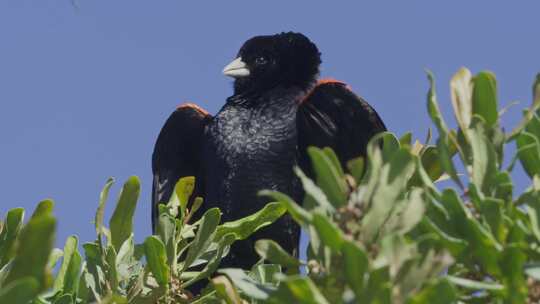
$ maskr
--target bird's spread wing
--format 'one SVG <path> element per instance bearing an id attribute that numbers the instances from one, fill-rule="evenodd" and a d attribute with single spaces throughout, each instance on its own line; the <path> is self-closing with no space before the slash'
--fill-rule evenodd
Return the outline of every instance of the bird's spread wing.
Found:
<path id="1" fill-rule="evenodd" d="M 152 157 L 153 185 L 152 196 L 152 225 L 154 232 L 157 223 L 158 211 L 158 203 L 167 202 L 179 178 L 186 176 L 199 176 L 201 171 L 201 164 L 200 160 L 202 147 L 204 128 L 211 116 L 205 111 L 193 104 L 183 104 L 174 111 L 167 120 L 160 132 L 155 145 Z M 204 185 L 202 179 L 198 178 L 195 186 L 194 195 L 200 195 L 203 191 Z"/>
<path id="2" fill-rule="evenodd" d="M 316 86 L 305 98 L 299 106 L 297 118 L 299 153 L 299 164 L 301 168 L 309 173 L 309 161 L 306 151 L 307 146 L 331 147 L 339 157 L 343 165 L 352 158 L 365 154 L 368 141 L 376 134 L 386 130 L 385 125 L 375 110 L 364 100 L 352 92 L 344 83 L 333 80 L 322 80 Z"/>

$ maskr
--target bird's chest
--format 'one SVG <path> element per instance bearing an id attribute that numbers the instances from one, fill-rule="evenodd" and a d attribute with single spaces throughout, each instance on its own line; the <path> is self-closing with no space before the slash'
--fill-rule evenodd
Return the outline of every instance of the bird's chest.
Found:
<path id="1" fill-rule="evenodd" d="M 254 165 L 277 165 L 294 157 L 296 146 L 296 107 L 261 106 L 257 108 L 229 107 L 222 110 L 208 127 L 207 134 L 213 152 L 217 158 L 230 168 L 237 168 Z"/>

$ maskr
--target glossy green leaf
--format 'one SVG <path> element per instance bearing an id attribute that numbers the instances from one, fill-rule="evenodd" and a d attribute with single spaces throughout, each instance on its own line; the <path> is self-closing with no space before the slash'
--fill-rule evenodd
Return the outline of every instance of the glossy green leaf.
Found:
<path id="1" fill-rule="evenodd" d="M 308 177 L 303 173 L 299 167 L 295 167 L 294 170 L 301 182 L 305 193 L 305 200 L 310 200 L 312 207 L 319 207 L 328 212 L 331 213 L 335 212 L 335 207 L 328 201 L 327 197 L 323 191 Z M 307 208 L 308 203 L 305 201 L 304 204 L 305 208 Z"/>
<path id="2" fill-rule="evenodd" d="M 4 266 L 14 255 L 14 247 L 15 241 L 21 229 L 25 211 L 23 208 L 15 208 L 9 210 L 6 216 L 6 218 L 0 234 L 0 267 Z"/>
<path id="3" fill-rule="evenodd" d="M 484 124 L 481 120 L 476 120 L 476 115 L 471 125 L 471 129 L 469 131 L 470 142 L 473 156 L 472 171 L 472 180 L 475 185 L 485 193 L 491 188 L 491 184 L 498 171 L 498 162 L 496 153 L 494 148 L 487 136 Z"/>
<path id="4" fill-rule="evenodd" d="M 270 284 L 274 286 L 279 283 L 279 278 L 278 276 L 282 273 L 282 269 L 281 265 L 273 264 L 260 264 L 255 266 L 252 270 L 249 275 L 253 278 L 258 282 L 264 284 Z"/>
<path id="5" fill-rule="evenodd" d="M 79 254 L 77 249 L 78 245 L 78 240 L 76 236 L 70 236 L 66 241 L 64 248 L 64 254 L 62 263 L 55 280 L 53 287 L 55 291 L 64 291 L 64 293 L 69 293 L 73 291 L 70 287 L 73 287 L 73 281 L 67 282 L 67 280 L 71 280 L 75 279 L 72 276 L 76 269 L 74 269 L 77 265 L 80 266 L 81 258 Z"/>
<path id="6" fill-rule="evenodd" d="M 39 282 L 39 291 L 48 287 L 49 275 L 46 269 L 50 253 L 53 247 L 56 224 L 56 220 L 48 214 L 31 219 L 22 230 L 19 239 L 19 245 L 12 265 L 12 269 L 6 279 L 5 285 L 25 277 L 33 277 Z"/>
<path id="7" fill-rule="evenodd" d="M 331 250 L 335 252 L 339 252 L 343 243 L 343 236 L 341 230 L 329 219 L 324 215 L 317 213 L 313 213 L 313 221 L 312 223 L 320 239 L 324 245 L 328 246 Z"/>
<path id="8" fill-rule="evenodd" d="M 428 113 L 431 119 L 439 131 L 439 135 L 442 137 L 448 133 L 448 128 L 446 123 L 442 115 L 438 104 L 436 92 L 435 81 L 434 77 L 431 71 L 427 70 L 427 74 L 430 85 L 430 87 L 427 95 L 427 99 Z"/>
<path id="9" fill-rule="evenodd" d="M 244 240 L 258 230 L 271 224 L 284 215 L 287 210 L 284 204 L 275 202 L 266 204 L 262 209 L 251 215 L 238 220 L 224 223 L 218 227 L 214 239 L 218 240 L 226 234 L 233 234 L 237 240 Z M 283 199 L 283 196 L 274 193 L 270 194 L 266 191 L 261 191 L 262 195 L 275 195 Z"/>
<path id="10" fill-rule="evenodd" d="M 235 287 L 237 288 L 249 297 L 258 300 L 263 300 L 268 299 L 270 294 L 274 289 L 268 286 L 259 283 L 249 276 L 241 269 L 229 268 L 221 269 L 220 268 L 219 272 L 224 274 L 233 282 Z"/>
<path id="11" fill-rule="evenodd" d="M 177 257 L 177 245 L 176 232 L 177 228 L 175 219 L 171 215 L 166 212 L 159 214 L 158 227 L 157 232 L 163 243 L 165 244 L 167 252 L 168 262 L 174 273 Z"/>
<path id="12" fill-rule="evenodd" d="M 409 304 L 422 304 L 427 303 L 440 304 L 455 303 L 458 299 L 458 294 L 456 289 L 446 280 L 441 280 L 435 283 L 428 284 L 417 294 L 408 301 L 406 302 Z"/>
<path id="13" fill-rule="evenodd" d="M 472 280 L 449 275 L 447 278 L 450 282 L 460 287 L 473 290 L 488 290 L 499 291 L 504 289 L 504 286 L 500 284 L 491 282 L 487 282 L 477 281 Z"/>
<path id="14" fill-rule="evenodd" d="M 261 258 L 270 262 L 276 264 L 280 265 L 288 269 L 290 273 L 298 273 L 298 269 L 301 264 L 298 260 L 292 256 L 287 252 L 276 242 L 272 240 L 263 240 L 265 239 L 256 241 L 255 246 L 255 250 Z"/>
<path id="15" fill-rule="evenodd" d="M 169 282 L 170 276 L 170 269 L 167 263 L 167 258 L 166 253 L 165 246 L 157 236 L 151 236 L 147 237 L 144 243 L 145 254 L 148 265 L 151 271 L 159 285 L 165 288 L 167 287 Z"/>
<path id="16" fill-rule="evenodd" d="M 421 159 L 422 165 L 432 181 L 436 181 L 444 172 L 440 162 L 439 161 L 439 154 L 437 149 L 433 146 L 427 146 L 424 151 L 421 155 Z"/>
<path id="17" fill-rule="evenodd" d="M 361 180 L 364 175 L 365 171 L 365 167 L 364 158 L 362 157 L 357 157 L 359 158 L 354 158 L 348 161 L 347 163 L 347 167 L 350 173 L 358 184 Z"/>
<path id="18" fill-rule="evenodd" d="M 342 177 L 344 176 L 344 172 L 340 161 L 338 157 L 332 148 L 328 147 L 324 147 L 322 150 L 327 157 L 332 161 L 334 168 L 336 168 L 338 172 L 338 174 Z"/>
<path id="19" fill-rule="evenodd" d="M 362 237 L 367 241 L 373 241 L 378 235 L 391 213 L 394 207 L 396 202 L 403 193 L 409 180 L 415 172 L 416 163 L 414 158 L 408 149 L 402 148 L 396 152 L 389 163 L 385 164 L 380 172 L 379 180 L 376 186 L 371 203 L 371 207 L 365 216 L 361 224 L 363 231 Z"/>
<path id="20" fill-rule="evenodd" d="M 389 132 L 382 132 L 384 133 L 380 133 L 376 136 L 380 137 L 381 142 L 382 140 L 382 152 L 383 160 L 385 161 L 389 161 L 392 157 L 400 148 L 400 143 L 398 139 L 397 139 L 395 135 Z"/>
<path id="21" fill-rule="evenodd" d="M 479 114 L 486 122 L 487 126 L 492 126 L 496 124 L 498 120 L 498 108 L 497 85 L 495 75 L 489 71 L 484 71 L 477 74 L 473 79 L 473 83 L 472 108 L 473 114 Z"/>
<path id="22" fill-rule="evenodd" d="M 187 176 L 179 179 L 175 186 L 174 191 L 167 205 L 167 207 L 171 210 L 171 214 L 175 217 L 178 216 L 178 210 L 182 219 L 185 216 L 186 212 L 187 205 L 195 187 L 195 176 Z"/>
<path id="23" fill-rule="evenodd" d="M 4 286 L 0 290 L 0 303 L 21 304 L 26 304 L 34 298 L 38 293 L 40 289 L 40 285 L 36 279 L 31 277 L 24 277 Z"/>
<path id="24" fill-rule="evenodd" d="M 116 291 L 119 285 L 119 278 L 117 266 L 116 262 L 117 256 L 117 252 L 113 246 L 109 245 L 105 251 L 105 272 L 108 284 L 111 290 Z"/>
<path id="25" fill-rule="evenodd" d="M 412 144 L 412 134 L 411 132 L 407 132 L 401 136 L 399 140 L 400 146 L 402 146 L 406 145 L 411 146 Z"/>
<path id="26" fill-rule="evenodd" d="M 140 182 L 138 177 L 132 175 L 123 186 L 115 209 L 109 223 L 112 241 L 112 243 L 116 251 L 118 251 L 120 247 L 124 242 L 133 232 L 133 217 L 140 192 Z"/>
<path id="27" fill-rule="evenodd" d="M 297 275 L 293 276 L 289 276 L 281 282 L 278 292 L 272 295 L 274 301 L 278 303 L 283 303 L 290 302 L 295 303 L 318 304 L 329 304 L 330 302 L 326 299 L 322 293 L 313 282 L 312 280 L 306 277 Z"/>
<path id="28" fill-rule="evenodd" d="M 52 214 L 53 206 L 54 208 L 54 203 L 52 200 L 48 199 L 47 199 L 40 202 L 34 211 L 31 217 L 31 218 L 35 218 L 46 214 Z"/>
<path id="29" fill-rule="evenodd" d="M 238 292 L 230 280 L 225 276 L 219 276 L 211 280 L 212 284 L 216 291 L 217 295 L 228 304 L 242 304 L 242 300 L 239 295 Z"/>
<path id="30" fill-rule="evenodd" d="M 114 179 L 110 177 L 107 181 L 100 194 L 99 199 L 98 207 L 96 211 L 95 218 L 95 224 L 96 234 L 101 241 L 101 239 L 105 209 L 105 205 L 108 198 L 110 189 L 114 182 Z"/>
<path id="31" fill-rule="evenodd" d="M 369 263 L 368 256 L 364 250 L 359 246 L 352 241 L 347 240 L 342 244 L 343 264 L 343 271 L 347 280 L 347 283 L 356 295 L 359 300 L 362 296 L 366 274 L 369 270 L 368 267 Z"/>
<path id="32" fill-rule="evenodd" d="M 135 253 L 135 247 L 133 239 L 133 235 L 131 235 L 122 245 L 116 256 L 115 261 L 117 273 L 118 281 L 123 282 L 121 281 L 126 281 L 130 279 L 132 274 L 131 272 L 135 270 L 134 265 L 136 264 Z"/>
<path id="33" fill-rule="evenodd" d="M 458 71 L 452 78 L 450 82 L 451 98 L 455 116 L 462 131 L 466 131 L 471 123 L 473 113 L 472 112 L 472 91 L 473 93 L 472 74 L 467 68 L 462 67 Z"/>
<path id="34" fill-rule="evenodd" d="M 201 219 L 201 223 L 196 233 L 195 237 L 188 250 L 188 252 L 184 262 L 183 270 L 186 270 L 197 258 L 201 256 L 211 243 L 214 238 L 214 236 L 216 229 L 220 222 L 221 217 L 221 213 L 218 208 L 213 208 L 206 211 Z"/>
<path id="35" fill-rule="evenodd" d="M 235 240 L 234 234 L 228 234 L 222 237 L 217 246 L 218 248 L 211 259 L 206 264 L 202 270 L 195 276 L 187 281 L 181 286 L 184 288 L 186 288 L 200 280 L 210 277 L 218 268 L 224 253 L 228 248 Z"/>
<path id="36" fill-rule="evenodd" d="M 311 220 L 311 214 L 298 205 L 294 200 L 287 195 L 277 191 L 265 190 L 261 190 L 263 191 L 259 191 L 259 195 L 264 196 L 270 197 L 282 204 L 292 217 L 295 221 L 301 225 L 307 225 Z"/>
<path id="37" fill-rule="evenodd" d="M 317 184 L 324 192 L 327 196 L 329 200 L 336 208 L 346 205 L 348 192 L 347 185 L 344 179 L 340 174 L 339 170 L 335 167 L 333 162 L 321 149 L 314 147 L 308 147 L 308 153 L 311 159 L 316 178 Z"/>
<path id="38" fill-rule="evenodd" d="M 528 175 L 532 178 L 536 174 L 540 174 L 540 143 L 538 139 L 533 135 L 527 132 L 523 132 L 517 136 L 516 141 L 517 146 L 518 150 L 517 154 L 520 161 L 524 169 Z"/>

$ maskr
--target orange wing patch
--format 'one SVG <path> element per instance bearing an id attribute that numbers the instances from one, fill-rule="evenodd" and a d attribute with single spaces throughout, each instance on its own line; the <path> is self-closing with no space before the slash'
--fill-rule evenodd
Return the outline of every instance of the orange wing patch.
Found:
<path id="1" fill-rule="evenodd" d="M 206 116 L 210 114 L 205 110 L 196 104 L 188 102 L 187 102 L 178 106 L 177 109 L 178 110 L 185 108 L 192 108 L 203 115 L 205 115 Z"/>

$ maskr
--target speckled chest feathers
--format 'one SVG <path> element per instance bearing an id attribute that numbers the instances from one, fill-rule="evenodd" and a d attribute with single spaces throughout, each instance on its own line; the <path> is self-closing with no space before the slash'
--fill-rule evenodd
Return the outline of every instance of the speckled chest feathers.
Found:
<path id="1" fill-rule="evenodd" d="M 277 88 L 265 94 L 257 96 L 234 95 L 228 99 L 226 104 L 208 125 L 205 131 L 206 143 L 204 159 L 212 161 L 205 166 L 206 192 L 206 201 L 211 205 L 218 205 L 222 208 L 224 219 L 233 220 L 237 218 L 229 218 L 230 210 L 234 209 L 235 217 L 245 216 L 260 209 L 266 201 L 257 196 L 257 191 L 264 189 L 273 189 L 292 194 L 298 192 L 298 186 L 292 168 L 296 165 L 297 143 L 296 115 L 299 99 L 302 93 L 300 89 L 283 89 Z"/>

